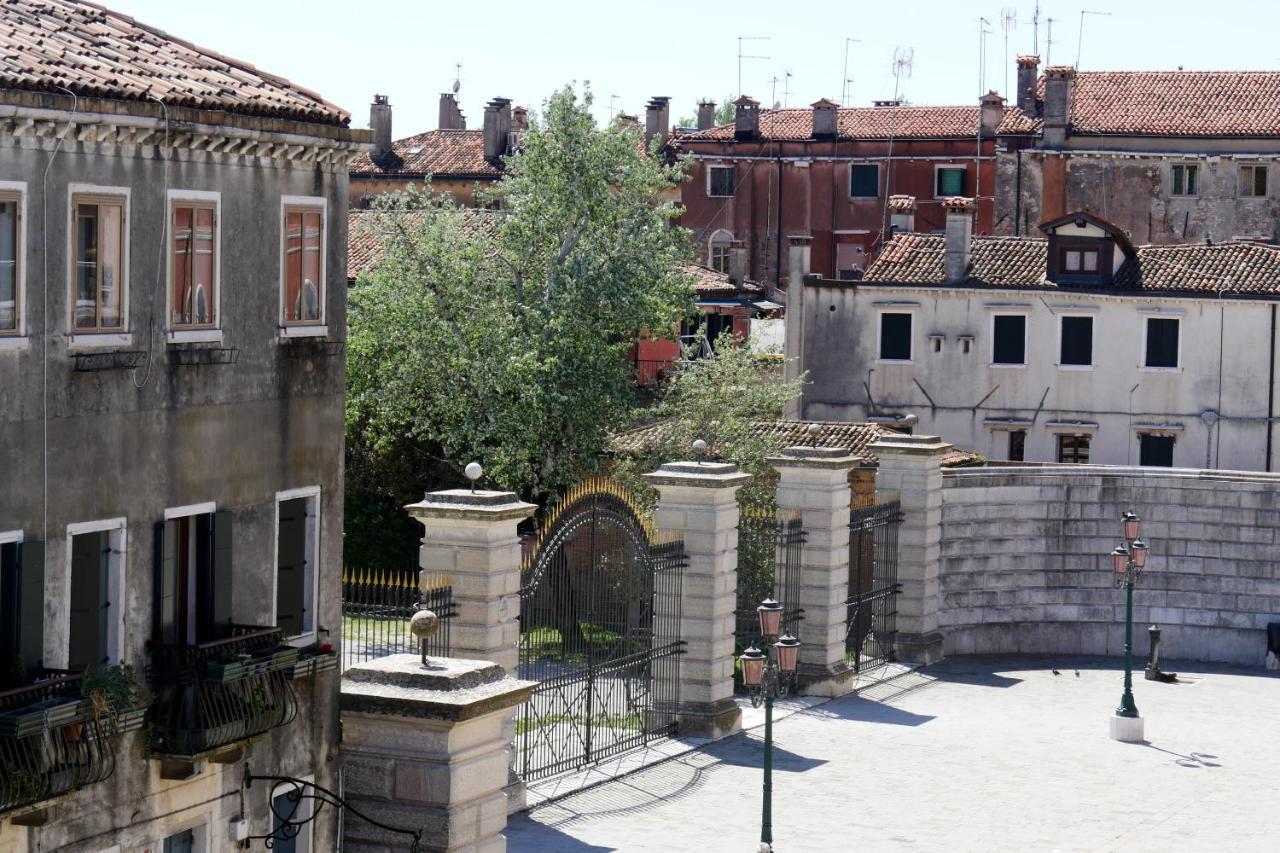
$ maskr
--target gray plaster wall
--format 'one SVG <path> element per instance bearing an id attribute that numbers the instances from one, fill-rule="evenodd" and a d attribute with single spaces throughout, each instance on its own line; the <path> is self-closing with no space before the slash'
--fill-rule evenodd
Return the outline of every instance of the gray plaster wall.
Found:
<path id="1" fill-rule="evenodd" d="M 281 159 L 218 155 L 175 148 L 78 142 L 73 133 L 55 154 L 55 139 L 0 135 L 0 181 L 26 181 L 26 349 L 0 351 L 0 531 L 21 530 L 25 539 L 46 542 L 45 665 L 66 654 L 67 525 L 110 518 L 126 518 L 124 661 L 143 669 L 152 628 L 154 528 L 167 508 L 212 501 L 235 515 L 233 619 L 245 624 L 270 625 L 274 610 L 276 492 L 320 486 L 318 639 L 337 644 L 340 624 L 347 179 L 345 162 L 322 166 Z M 121 745 L 117 770 L 111 780 L 78 792 L 55 809 L 51 825 L 31 831 L 0 821 L 0 851 L 142 849 L 198 820 L 208 822 L 212 850 L 227 849 L 227 820 L 239 811 L 240 765 L 207 765 L 192 781 L 161 782 L 157 762 L 144 759 L 133 735 Z M 69 344 L 68 211 L 70 183 L 130 188 L 128 342 L 121 348 L 146 352 L 141 369 L 76 372 Z M 170 188 L 221 192 L 221 348 L 234 350 L 235 364 L 189 366 L 178 363 L 179 353 L 213 345 L 165 343 L 166 281 L 162 233 Z M 282 199 L 284 195 L 323 196 L 326 206 L 326 338 L 283 342 L 278 334 Z M 294 683 L 300 701 L 297 720 L 250 745 L 247 758 L 256 772 L 308 778 L 337 789 L 337 674 Z M 245 801 L 255 834 L 270 831 L 265 786 Z M 314 850 L 335 849 L 333 813 L 317 822 Z"/>
<path id="2" fill-rule="evenodd" d="M 1265 624 L 1280 620 L 1280 561 L 1277 557 L 1277 532 L 1280 527 L 1280 476 L 1216 471 L 1053 466 L 945 471 L 943 476 L 939 624 L 948 654 L 1000 653 L 1123 654 L 1124 590 L 1114 587 L 1109 552 L 1119 542 L 1119 514 L 1130 509 L 1142 518 L 1142 536 L 1150 545 L 1150 558 L 1134 592 L 1135 655 L 1147 654 L 1146 627 L 1154 622 L 1162 628 L 1162 656 L 1260 666 L 1265 661 Z"/>

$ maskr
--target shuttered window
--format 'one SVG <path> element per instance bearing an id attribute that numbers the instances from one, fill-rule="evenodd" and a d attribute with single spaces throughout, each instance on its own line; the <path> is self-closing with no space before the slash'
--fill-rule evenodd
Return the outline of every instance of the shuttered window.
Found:
<path id="1" fill-rule="evenodd" d="M 995 315 L 993 319 L 992 363 L 1000 365 L 1025 365 L 1026 333 L 1026 317 L 1022 315 Z"/>
<path id="2" fill-rule="evenodd" d="M 1148 317 L 1146 324 L 1145 366 L 1151 368 L 1177 368 L 1179 351 L 1179 320 L 1175 318 L 1162 318 Z"/>
<path id="3" fill-rule="evenodd" d="M 111 553 L 111 534 L 108 530 L 74 535 L 71 540 L 71 569 L 68 668 L 75 672 L 109 663 L 109 616 L 112 606 L 109 589 Z"/>
<path id="4" fill-rule="evenodd" d="M 935 197 L 948 197 L 964 195 L 966 171 L 964 167 L 937 168 Z"/>
<path id="5" fill-rule="evenodd" d="M 43 661 L 44 567 L 44 548 L 41 542 L 10 542 L 0 545 L 0 688 L 18 686 L 27 683 L 40 674 Z"/>
<path id="6" fill-rule="evenodd" d="M 1024 461 L 1025 455 L 1026 430 L 1011 430 L 1008 435 L 1008 446 L 1007 461 Z"/>
<path id="7" fill-rule="evenodd" d="M 713 197 L 730 197 L 734 195 L 736 179 L 736 168 L 732 166 L 708 166 L 708 184 L 707 195 Z"/>
<path id="8" fill-rule="evenodd" d="M 1093 317 L 1065 316 L 1061 318 L 1060 364 L 1066 366 L 1090 366 L 1092 362 L 1092 341 Z"/>
<path id="9" fill-rule="evenodd" d="M 879 194 L 879 167 L 874 164 L 852 164 L 850 168 L 850 188 L 849 193 L 852 198 L 876 198 Z"/>
<path id="10" fill-rule="evenodd" d="M 297 497 L 279 501 L 278 507 L 278 522 L 276 580 L 276 624 L 286 636 L 297 637 L 314 631 L 314 617 L 312 603 L 315 580 L 314 538 L 318 499 L 313 497 Z"/>
<path id="11" fill-rule="evenodd" d="M 226 637 L 231 623 L 233 570 L 232 565 L 233 521 L 229 510 L 170 519 L 156 524 L 155 634 L 158 641 L 166 643 L 191 644 L 207 642 Z"/>
<path id="12" fill-rule="evenodd" d="M 881 360 L 896 361 L 909 361 L 912 357 L 912 317 L 911 313 L 883 312 L 880 316 L 880 337 L 879 356 Z"/>
<path id="13" fill-rule="evenodd" d="M 1156 467 L 1173 467 L 1173 452 L 1175 440 L 1173 436 L 1148 434 L 1139 435 L 1140 445 L 1140 465 Z"/>

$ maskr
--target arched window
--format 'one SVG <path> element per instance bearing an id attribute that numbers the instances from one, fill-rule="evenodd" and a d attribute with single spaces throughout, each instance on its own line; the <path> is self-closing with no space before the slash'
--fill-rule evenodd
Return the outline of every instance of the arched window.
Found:
<path id="1" fill-rule="evenodd" d="M 728 231 L 722 229 L 715 232 L 711 235 L 708 245 L 708 264 L 713 270 L 725 274 L 729 273 L 729 256 L 732 234 Z"/>

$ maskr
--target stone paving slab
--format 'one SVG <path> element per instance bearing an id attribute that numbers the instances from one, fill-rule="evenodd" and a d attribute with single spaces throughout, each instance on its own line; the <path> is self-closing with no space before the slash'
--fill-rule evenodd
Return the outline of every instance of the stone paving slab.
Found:
<path id="1" fill-rule="evenodd" d="M 1165 668 L 1183 673 L 1185 683 L 1166 685 L 1136 680 L 1135 695 L 1146 722 L 1147 744 L 1118 744 L 1107 737 L 1108 717 L 1120 697 L 1121 671 L 1113 659 L 958 657 L 792 715 L 775 724 L 775 849 L 784 853 L 839 851 L 1086 851 L 1246 853 L 1280 850 L 1280 678 L 1273 672 L 1170 663 Z M 759 831 L 761 732 L 753 731 L 700 748 L 513 818 L 507 833 L 511 853 L 689 850 L 707 853 L 755 850 Z"/>

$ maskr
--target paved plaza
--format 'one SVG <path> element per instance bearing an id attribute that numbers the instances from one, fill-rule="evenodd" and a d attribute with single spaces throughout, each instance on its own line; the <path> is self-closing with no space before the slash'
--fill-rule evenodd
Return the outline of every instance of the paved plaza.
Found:
<path id="1" fill-rule="evenodd" d="M 1275 673 L 1169 662 L 1163 668 L 1181 673 L 1183 683 L 1167 685 L 1136 679 L 1135 697 L 1146 722 L 1147 744 L 1120 744 L 1107 738 L 1108 716 L 1120 697 L 1122 673 L 1116 660 L 984 656 L 952 659 L 795 713 L 775 724 L 774 849 L 786 853 L 833 851 L 1198 851 L 1232 853 L 1280 850 L 1280 678 Z M 751 853 L 759 835 L 761 730 L 755 729 L 514 817 L 507 831 L 511 853 L 605 853 L 611 851 L 679 851 Z"/>

